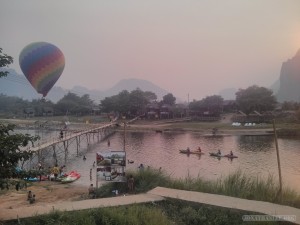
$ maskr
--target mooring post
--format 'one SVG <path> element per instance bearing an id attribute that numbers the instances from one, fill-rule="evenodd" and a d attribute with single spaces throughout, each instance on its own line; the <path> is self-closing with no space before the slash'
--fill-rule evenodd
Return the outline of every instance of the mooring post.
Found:
<path id="1" fill-rule="evenodd" d="M 274 136 L 276 149 L 277 157 L 278 166 L 279 178 L 280 187 L 279 192 L 280 202 L 282 199 L 282 179 L 281 170 L 280 159 L 279 150 L 277 138 L 277 134 L 275 124 L 275 120 L 273 120 L 273 124 Z"/>

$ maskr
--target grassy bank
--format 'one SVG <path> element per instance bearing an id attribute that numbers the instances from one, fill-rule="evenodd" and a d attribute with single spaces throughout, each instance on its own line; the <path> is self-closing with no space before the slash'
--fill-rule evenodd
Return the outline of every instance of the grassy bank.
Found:
<path id="1" fill-rule="evenodd" d="M 18 221 L 15 220 L 4 223 L 6 225 L 13 225 L 17 224 L 26 225 L 35 225 L 39 224 L 56 225 L 101 225 L 169 225 L 173 224 L 178 225 L 221 225 L 241 225 L 245 224 L 250 225 L 257 225 L 257 221 L 243 221 L 243 215 L 250 215 L 254 213 L 210 206 L 178 200 L 167 199 L 167 200 L 155 203 L 141 204 L 137 204 L 126 206 L 93 209 L 89 210 L 84 210 L 76 212 L 54 212 L 47 215 L 39 216 L 32 218 L 22 219 Z M 287 222 L 263 222 L 259 224 L 268 224 L 272 225 L 279 224 L 292 224 Z"/>
<path id="2" fill-rule="evenodd" d="M 265 201 L 275 203 L 292 206 L 295 207 L 300 208 L 300 194 L 292 190 L 287 187 L 283 188 L 282 197 L 281 200 L 278 196 L 279 185 L 271 175 L 266 179 L 259 177 L 251 177 L 239 171 L 238 171 L 227 177 L 216 181 L 208 181 L 201 178 L 194 178 L 188 177 L 184 179 L 172 179 L 159 171 L 158 170 L 146 169 L 146 170 L 137 172 L 132 174 L 135 180 L 135 193 L 144 193 L 158 186 L 184 190 L 203 192 L 224 195 L 253 200 Z M 100 187 L 97 191 L 97 197 L 108 197 L 114 195 L 113 190 L 118 190 L 122 193 L 127 193 L 127 185 L 123 183 L 111 183 Z"/>
<path id="3" fill-rule="evenodd" d="M 257 221 L 243 221 L 243 215 L 256 215 L 258 214 L 244 211 L 213 206 L 173 199 L 166 199 L 166 200 L 158 202 L 115 207 L 101 208 L 70 212 L 61 212 L 55 211 L 49 214 L 25 219 L 9 221 L 2 224 L 9 225 L 15 224 L 28 225 L 44 224 L 51 225 L 66 225 L 70 224 L 79 225 L 113 225 L 141 225 L 165 225 L 174 224 L 179 225 L 188 224 L 203 224 L 208 225 L 220 224 L 225 225 L 234 224 L 244 224 L 251 225 L 257 224 Z M 271 176 L 267 179 L 255 178 L 249 177 L 239 171 L 225 178 L 214 182 L 210 181 L 206 181 L 199 178 L 194 179 L 189 178 L 178 180 L 172 179 L 158 170 L 147 169 L 142 171 L 128 173 L 133 175 L 135 180 L 135 189 L 136 193 L 143 193 L 157 186 L 221 194 L 245 198 L 279 203 L 300 208 L 300 197 L 297 193 L 284 188 L 283 197 L 283 201 L 280 201 L 276 198 L 278 187 Z M 127 192 L 127 187 L 125 183 L 109 183 L 97 189 L 97 197 L 106 197 L 115 195 L 112 191 L 117 189 L 122 193 Z M 276 222 L 261 222 L 261 224 L 293 224 L 288 222 Z"/>

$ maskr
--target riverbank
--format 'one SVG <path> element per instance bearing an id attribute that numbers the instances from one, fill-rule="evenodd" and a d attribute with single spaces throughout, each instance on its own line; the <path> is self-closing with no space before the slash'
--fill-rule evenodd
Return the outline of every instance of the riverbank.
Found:
<path id="1" fill-rule="evenodd" d="M 38 197 L 35 204 L 31 205 L 26 201 L 26 191 L 20 195 L 18 200 L 22 202 L 23 206 L 18 206 L 10 204 L 9 208 L 0 208 L 0 215 L 5 212 L 5 218 L 15 218 L 21 210 L 20 217 L 27 217 L 38 212 L 41 214 L 51 211 L 49 215 L 35 217 L 21 220 L 23 224 L 36 224 L 32 221 L 39 221 L 39 224 L 56 224 L 63 219 L 65 224 L 72 224 L 76 221 L 82 224 L 84 220 L 86 224 L 99 224 L 95 222 L 86 223 L 87 219 L 96 218 L 95 215 L 105 215 L 105 218 L 116 222 L 114 224 L 141 224 L 141 221 L 145 221 L 142 217 L 150 216 L 146 221 L 150 221 L 153 216 L 157 218 L 156 223 L 148 223 L 152 224 L 252 224 L 256 224 L 247 221 L 243 221 L 243 215 L 256 215 L 262 213 L 272 215 L 276 214 L 283 215 L 291 215 L 298 219 L 299 209 L 267 203 L 278 201 L 277 194 L 278 186 L 270 180 L 267 181 L 258 179 L 247 178 L 242 174 L 238 172 L 222 181 L 216 182 L 210 182 L 199 179 L 171 180 L 159 170 L 144 170 L 133 174 L 135 179 L 136 189 L 137 193 L 135 195 L 123 196 L 124 192 L 118 197 L 79 201 L 75 200 L 83 200 L 79 193 L 76 198 L 65 199 L 65 189 L 74 194 L 73 186 L 48 182 L 35 183 L 29 189 L 38 194 L 37 188 L 46 188 L 40 185 L 44 183 L 49 190 L 41 189 L 46 193 L 54 198 L 50 202 L 42 201 Z M 299 195 L 293 192 L 284 190 L 282 205 L 291 205 L 299 208 Z M 122 186 L 126 189 L 126 184 L 110 183 L 97 190 L 102 193 L 107 192 L 110 196 L 113 190 Z M 154 202 L 158 199 L 154 196 L 160 196 L 168 198 L 164 201 Z M 114 206 L 128 204 L 130 205 L 122 208 L 122 206 L 103 208 L 103 206 Z M 150 213 L 152 208 L 162 210 L 153 214 Z M 125 214 L 127 222 L 133 219 L 137 223 L 124 223 Z M 243 199 L 221 196 L 223 195 L 243 197 Z M 152 203 L 139 205 L 135 204 L 143 201 Z M 3 223 L 5 224 L 15 224 L 16 220 Z M 267 224 L 291 224 L 273 222 Z M 64 212 L 53 211 L 53 208 L 62 210 Z M 139 193 L 147 193 L 152 195 L 150 196 L 142 197 L 148 194 L 138 194 Z M 5 200 L 0 198 L 0 207 Z M 255 199 L 260 201 L 251 201 L 244 199 Z M 57 190 L 59 190 L 60 195 L 56 196 Z M 66 212 L 64 211 L 80 210 L 72 212 Z M 167 215 L 163 220 L 161 215 Z M 15 213 L 9 217 L 8 213 Z M 157 186 L 170 187 L 168 188 L 162 188 Z M 122 220 L 116 221 L 121 216 Z M 92 210 L 87 208 L 99 208 Z M 10 193 L 16 194 L 14 190 Z M 166 207 L 161 208 L 162 205 L 166 205 Z M 159 221 L 165 221 L 162 223 L 157 223 Z M 138 218 L 137 215 L 143 215 Z M 142 207 L 143 211 L 139 211 Z M 299 220 L 295 221 L 299 224 Z"/>
<path id="2" fill-rule="evenodd" d="M 26 188 L 21 189 L 18 191 L 11 189 L 7 191 L 1 190 L 0 193 L 0 212 L 5 212 L 8 217 L 7 213 L 11 211 L 7 209 L 22 210 L 25 206 L 25 208 L 29 208 L 33 206 L 43 206 L 47 204 L 63 202 L 68 201 L 75 201 L 82 200 L 87 198 L 87 191 L 88 187 L 84 187 L 79 185 L 75 183 L 69 184 L 63 184 L 54 182 L 46 181 L 36 182 L 32 183 Z M 36 202 L 32 206 L 27 200 L 27 194 L 29 190 L 36 196 Z"/>
<path id="3" fill-rule="evenodd" d="M 164 120 L 135 120 L 134 122 L 126 124 L 126 130 L 139 131 L 171 132 L 183 132 L 187 131 L 200 133 L 204 135 L 212 135 L 212 129 L 217 129 L 216 135 L 273 135 L 273 124 L 257 124 L 254 126 L 232 126 L 231 119 L 225 116 L 222 120 L 213 122 L 184 121 Z M 0 119 L 0 123 L 9 124 L 15 124 L 19 127 L 34 127 L 38 122 L 47 124 L 51 123 L 56 129 L 60 129 L 64 126 L 65 118 L 63 117 L 43 117 L 39 118 L 15 119 Z M 287 137 L 300 137 L 300 124 L 292 123 L 287 123 L 277 122 L 276 125 L 278 136 Z M 93 117 L 89 118 L 83 117 L 79 117 L 76 119 L 72 119 L 69 125 L 70 129 L 87 129 L 99 124 L 99 119 Z M 123 121 L 120 121 L 118 130 L 124 131 Z M 110 121 L 105 121 L 101 120 L 101 123 L 107 123 Z"/>

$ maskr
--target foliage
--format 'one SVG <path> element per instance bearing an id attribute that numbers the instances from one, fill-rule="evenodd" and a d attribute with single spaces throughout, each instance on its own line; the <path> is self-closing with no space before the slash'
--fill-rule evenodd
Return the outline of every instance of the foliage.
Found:
<path id="1" fill-rule="evenodd" d="M 13 58 L 2 52 L 3 50 L 4 49 L 0 48 L 0 68 L 5 67 L 6 67 L 11 64 L 13 63 Z M 0 71 L 0 78 L 6 76 L 7 76 L 8 72 L 9 71 Z"/>
<path id="2" fill-rule="evenodd" d="M 300 110 L 300 102 L 288 101 L 286 101 L 282 103 L 282 110 Z"/>
<path id="3" fill-rule="evenodd" d="M 29 102 L 22 99 L 18 97 L 8 96 L 1 94 L 0 95 L 0 103 L 1 107 L 0 112 L 4 114 L 8 112 L 15 115 L 22 114 L 24 109 L 30 106 Z"/>
<path id="4" fill-rule="evenodd" d="M 32 154 L 33 153 L 29 150 L 24 149 L 31 144 L 39 138 L 36 136 L 31 136 L 28 134 L 17 134 L 13 133 L 15 125 L 10 125 L 12 124 L 6 125 L 0 124 L 0 182 L 1 186 L 8 181 L 9 178 L 16 177 L 18 176 L 18 171 L 15 169 L 18 165 L 19 161 L 24 161 L 29 159 Z"/>
<path id="5" fill-rule="evenodd" d="M 95 105 L 88 95 L 86 94 L 80 97 L 77 95 L 73 93 L 69 92 L 69 93 L 65 95 L 62 99 L 60 99 L 54 107 L 56 111 L 59 115 L 71 114 L 80 115 L 85 115 L 91 113 L 92 110 Z"/>
<path id="6" fill-rule="evenodd" d="M 167 224 L 184 225 L 202 224 L 209 225 L 217 225 L 221 224 L 226 225 L 256 225 L 258 221 L 242 221 L 243 215 L 257 215 L 258 213 L 237 210 L 212 206 L 191 202 L 174 199 L 167 199 L 165 200 L 156 202 L 113 207 L 101 208 L 67 212 L 54 211 L 46 215 L 40 215 L 30 218 L 14 220 L 4 222 L 5 225 L 16 225 L 14 224 L 27 225 L 45 224 L 50 225 L 67 225 L 71 224 L 78 225 L 128 225 L 169 225 Z M 293 224 L 288 222 L 281 222 L 271 221 L 262 223 L 271 225 L 280 224 Z"/>
<path id="7" fill-rule="evenodd" d="M 199 101 L 193 100 L 190 104 L 189 106 L 190 110 L 199 111 L 201 112 L 208 111 L 211 113 L 215 113 L 218 114 L 221 112 L 223 104 L 223 100 L 224 101 L 222 97 L 218 95 L 211 95 L 213 96 L 208 96 L 204 98 Z"/>
<path id="8" fill-rule="evenodd" d="M 133 175 L 135 182 L 135 189 L 136 193 L 144 193 L 158 186 L 186 190 L 210 193 L 219 194 L 248 199 L 278 203 L 300 208 L 300 195 L 294 191 L 288 188 L 283 188 L 283 197 L 281 202 L 278 198 L 279 183 L 275 181 L 273 175 L 266 178 L 249 176 L 243 173 L 239 170 L 225 178 L 214 181 L 205 180 L 199 177 L 194 179 L 190 177 L 186 177 L 185 179 L 172 179 L 159 170 L 147 169 L 134 173 L 128 173 Z M 126 184 L 114 184 L 110 183 L 100 187 L 97 191 L 97 197 L 110 197 L 114 195 L 112 191 L 118 189 L 120 193 L 127 193 L 127 188 Z"/>
<path id="9" fill-rule="evenodd" d="M 172 95 L 174 94 L 169 93 L 164 96 L 163 97 L 162 103 L 165 104 L 171 105 L 171 106 L 175 105 L 176 99 L 177 98 Z"/>
<path id="10" fill-rule="evenodd" d="M 170 178 L 168 177 L 163 173 L 158 170 L 148 168 L 143 170 L 142 170 L 137 173 L 135 173 L 128 171 L 127 176 L 133 175 L 134 176 L 135 184 L 135 193 L 143 193 L 148 191 L 158 186 L 166 186 L 169 181 L 170 183 Z M 103 185 L 96 190 L 96 197 L 99 198 L 106 197 L 110 197 L 115 195 L 113 191 L 118 189 L 119 193 L 126 193 L 128 192 L 126 183 L 108 183 L 104 185 Z"/>
<path id="11" fill-rule="evenodd" d="M 126 90 L 121 91 L 119 94 L 110 97 L 106 97 L 105 99 L 101 101 L 101 107 L 102 111 L 108 113 L 113 112 L 117 112 L 125 116 L 130 116 L 128 117 L 139 115 L 143 113 L 145 111 L 146 105 L 157 98 L 155 94 L 151 92 L 148 91 L 144 92 L 139 89 L 137 89 L 130 92 L 130 93 Z"/>
<path id="12" fill-rule="evenodd" d="M 264 87 L 259 87 L 255 85 L 251 86 L 246 89 L 239 89 L 239 90 L 236 94 L 236 102 L 240 110 L 241 110 L 248 115 L 252 112 L 255 111 L 262 112 L 266 111 L 270 111 L 274 109 L 276 105 L 276 99 L 274 95 L 273 96 L 273 91 Z"/>

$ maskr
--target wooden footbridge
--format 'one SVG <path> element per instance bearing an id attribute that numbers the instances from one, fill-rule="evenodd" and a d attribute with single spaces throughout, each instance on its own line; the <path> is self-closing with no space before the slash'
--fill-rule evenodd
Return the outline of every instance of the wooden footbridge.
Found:
<path id="1" fill-rule="evenodd" d="M 91 143 L 99 142 L 106 138 L 114 132 L 117 122 L 110 122 L 110 123 L 98 125 L 95 127 L 79 131 L 73 131 L 63 132 L 62 135 L 57 137 L 58 138 L 53 138 L 41 144 L 37 143 L 32 147 L 28 148 L 35 154 L 30 161 L 30 165 L 33 158 L 36 156 L 38 157 L 38 161 L 42 162 L 44 158 L 42 156 L 44 151 L 49 151 L 49 149 L 53 151 L 53 158 L 57 164 L 57 150 L 59 149 L 63 150 L 64 154 L 64 160 L 66 164 L 69 147 L 71 143 L 75 142 L 76 150 L 76 155 L 78 156 L 80 152 L 81 144 L 82 141 L 86 141 L 88 147 Z"/>

